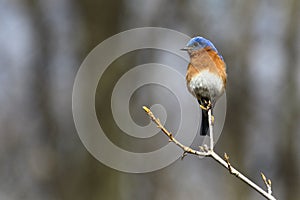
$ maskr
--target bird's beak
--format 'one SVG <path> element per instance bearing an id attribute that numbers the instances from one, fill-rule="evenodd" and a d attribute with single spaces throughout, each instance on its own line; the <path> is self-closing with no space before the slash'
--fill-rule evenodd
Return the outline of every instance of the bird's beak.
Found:
<path id="1" fill-rule="evenodd" d="M 185 47 L 179 50 L 184 51 L 188 51 L 190 48 L 186 46 L 187 47 Z"/>

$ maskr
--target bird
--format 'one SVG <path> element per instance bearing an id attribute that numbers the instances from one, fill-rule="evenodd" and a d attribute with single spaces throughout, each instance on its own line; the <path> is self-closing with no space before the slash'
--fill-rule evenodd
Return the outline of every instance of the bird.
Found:
<path id="1" fill-rule="evenodd" d="M 204 136 L 206 135 L 210 136 L 209 130 L 209 126 L 208 111 L 210 108 L 212 112 L 212 110 L 220 96 L 224 93 L 226 86 L 227 77 L 226 66 L 225 62 L 222 56 L 213 44 L 212 42 L 205 38 L 200 36 L 196 36 L 191 39 L 182 50 L 187 51 L 190 59 L 187 69 L 186 77 L 186 81 L 188 90 L 197 100 L 202 111 L 202 118 L 201 122 L 200 135 Z"/>

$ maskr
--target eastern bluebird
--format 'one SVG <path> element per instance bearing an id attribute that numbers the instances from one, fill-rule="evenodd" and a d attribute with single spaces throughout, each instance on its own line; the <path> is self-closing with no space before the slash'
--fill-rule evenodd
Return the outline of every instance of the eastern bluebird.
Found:
<path id="1" fill-rule="evenodd" d="M 212 109 L 218 99 L 224 92 L 226 84 L 226 80 L 227 76 L 226 71 L 226 65 L 222 56 L 221 55 L 210 41 L 202 37 L 197 36 L 191 39 L 183 50 L 187 51 L 190 57 L 190 62 L 188 66 L 186 77 L 187 87 L 190 93 L 197 98 L 197 99 L 202 111 L 202 117 L 201 130 L 200 135 L 209 135 L 208 109 Z"/>

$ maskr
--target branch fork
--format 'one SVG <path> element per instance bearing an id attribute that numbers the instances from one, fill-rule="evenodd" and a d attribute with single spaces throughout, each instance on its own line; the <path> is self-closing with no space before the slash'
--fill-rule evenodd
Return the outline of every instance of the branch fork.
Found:
<path id="1" fill-rule="evenodd" d="M 212 111 L 209 107 L 208 112 L 209 121 L 210 139 L 210 143 L 209 147 L 205 145 L 203 146 L 199 146 L 199 150 L 195 150 L 189 147 L 184 145 L 177 140 L 161 123 L 159 119 L 154 116 L 150 109 L 145 106 L 143 106 L 144 111 L 147 113 L 150 118 L 165 135 L 169 138 L 169 142 L 172 142 L 183 150 L 183 155 L 182 153 L 181 159 L 182 159 L 189 154 L 192 154 L 197 156 L 206 157 L 210 157 L 212 158 L 224 167 L 230 172 L 230 174 L 234 175 L 241 180 L 258 192 L 267 199 L 272 200 L 276 200 L 276 198 L 272 195 L 271 180 L 266 178 L 264 174 L 262 173 L 261 172 L 261 176 L 267 188 L 267 191 L 264 190 L 249 179 L 232 166 L 229 160 L 229 156 L 225 153 L 224 154 L 224 159 L 223 159 L 214 151 L 213 128 L 213 120 Z"/>

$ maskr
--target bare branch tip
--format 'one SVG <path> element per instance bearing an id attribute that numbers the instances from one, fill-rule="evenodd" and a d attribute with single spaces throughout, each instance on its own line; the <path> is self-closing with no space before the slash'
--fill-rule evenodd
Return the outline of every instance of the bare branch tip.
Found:
<path id="1" fill-rule="evenodd" d="M 184 151 L 181 157 L 181 160 L 183 160 L 185 156 L 187 156 L 188 153 L 185 151 Z"/>
<path id="2" fill-rule="evenodd" d="M 224 153 L 224 157 L 227 163 L 229 163 L 229 157 L 227 153 L 225 151 Z"/>
<path id="3" fill-rule="evenodd" d="M 145 106 L 142 107 L 144 111 L 148 113 L 151 112 L 149 108 Z"/>
<path id="4" fill-rule="evenodd" d="M 268 185 L 271 186 L 272 184 L 271 180 L 269 178 L 268 180 Z"/>
<path id="5" fill-rule="evenodd" d="M 262 172 L 260 173 L 263 180 L 265 184 L 268 184 L 267 181 L 266 177 Z"/>
<path id="6" fill-rule="evenodd" d="M 270 179 L 267 179 L 265 175 L 261 172 L 261 176 L 264 182 L 267 186 L 271 187 L 272 183 Z"/>

